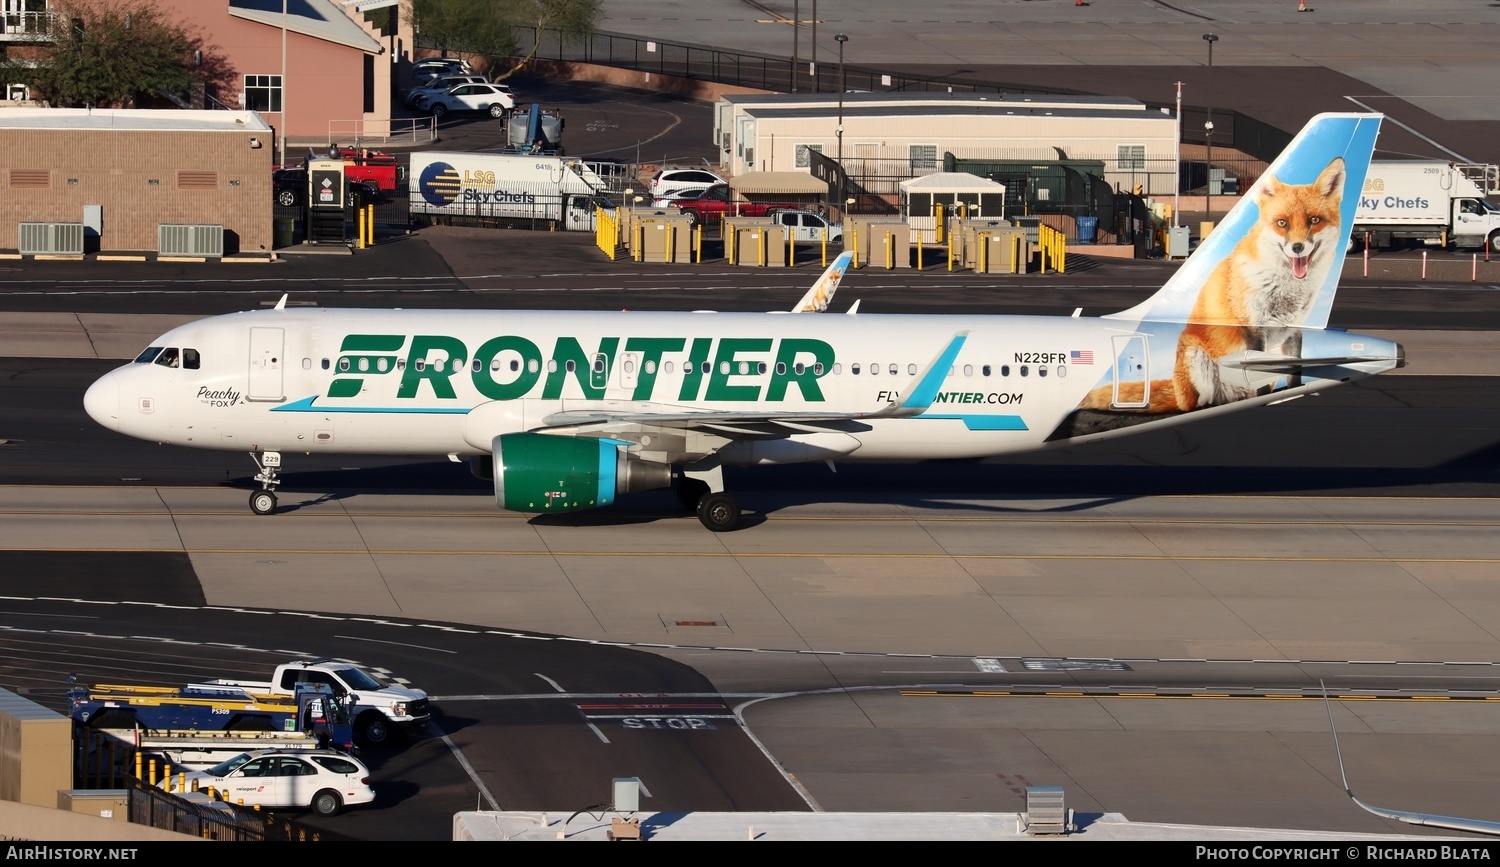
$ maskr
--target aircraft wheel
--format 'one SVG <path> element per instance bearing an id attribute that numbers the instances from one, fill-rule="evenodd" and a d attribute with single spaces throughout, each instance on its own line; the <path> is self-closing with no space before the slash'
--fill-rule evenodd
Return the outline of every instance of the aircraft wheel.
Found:
<path id="1" fill-rule="evenodd" d="M 725 532 L 739 528 L 741 512 L 738 502 L 732 495 L 725 492 L 716 492 L 705 495 L 699 502 L 696 512 L 700 521 L 707 529 L 716 532 Z"/>
<path id="2" fill-rule="evenodd" d="M 277 499 L 273 492 L 266 490 L 261 490 L 252 493 L 249 499 L 249 504 L 252 512 L 258 515 L 269 515 L 275 512 L 277 505 Z"/>
<path id="3" fill-rule="evenodd" d="M 676 493 L 678 498 L 684 508 L 691 511 L 696 510 L 703 497 L 709 493 L 709 487 L 707 483 L 697 479 L 683 477 L 677 482 Z"/>

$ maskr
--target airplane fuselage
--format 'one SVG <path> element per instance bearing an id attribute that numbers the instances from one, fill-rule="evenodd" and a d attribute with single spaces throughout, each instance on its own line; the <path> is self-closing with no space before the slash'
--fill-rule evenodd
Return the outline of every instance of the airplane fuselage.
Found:
<path id="1" fill-rule="evenodd" d="M 723 463 L 776 463 L 799 459 L 879 460 L 976 457 L 1021 452 L 1109 435 L 1145 423 L 1171 423 L 1182 415 L 1151 411 L 1149 390 L 1171 376 L 1170 353 L 1181 324 L 1064 317 L 610 312 L 433 311 L 292 309 L 234 314 L 189 323 L 162 336 L 151 349 L 175 354 L 175 367 L 148 353 L 102 378 L 87 394 L 88 412 L 107 426 L 133 437 L 201 448 L 248 451 L 484 455 L 499 434 L 547 428 L 556 415 L 592 409 L 669 413 L 716 412 L 869 414 L 902 401 L 957 334 L 967 334 L 924 413 L 906 418 L 878 418 L 777 433 L 772 439 L 823 443 L 810 454 L 787 448 L 730 448 Z M 1349 355 L 1351 346 L 1395 361 L 1395 345 L 1372 338 L 1314 329 L 1307 339 L 1344 345 L 1303 349 L 1306 354 Z M 1062 426 L 1099 388 L 1110 388 L 1103 415 L 1136 416 L 1128 425 Z M 1277 376 L 1233 370 L 1247 390 L 1275 400 Z M 1316 388 L 1319 380 L 1304 377 L 1297 390 Z"/>

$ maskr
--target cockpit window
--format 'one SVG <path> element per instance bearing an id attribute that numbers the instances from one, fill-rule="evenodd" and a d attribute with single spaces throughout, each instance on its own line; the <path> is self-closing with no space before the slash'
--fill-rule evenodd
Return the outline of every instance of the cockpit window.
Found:
<path id="1" fill-rule="evenodd" d="M 156 358 L 154 364 L 175 368 L 179 366 L 179 349 L 170 347 L 163 350 Z"/>
<path id="2" fill-rule="evenodd" d="M 182 351 L 182 366 L 186 369 L 199 369 L 200 365 L 200 356 L 197 350 L 185 347 Z"/>
<path id="3" fill-rule="evenodd" d="M 148 347 L 137 356 L 134 363 L 141 364 L 150 364 L 162 350 L 162 347 Z"/>

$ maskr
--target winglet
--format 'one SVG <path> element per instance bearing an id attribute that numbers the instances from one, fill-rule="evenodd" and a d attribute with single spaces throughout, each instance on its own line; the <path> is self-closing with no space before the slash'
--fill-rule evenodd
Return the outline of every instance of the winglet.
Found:
<path id="1" fill-rule="evenodd" d="M 950 342 L 921 374 L 905 400 L 898 405 L 894 403 L 869 417 L 909 417 L 922 414 L 932 405 L 944 380 L 967 339 L 970 332 L 962 331 L 956 333 Z"/>
<path id="2" fill-rule="evenodd" d="M 274 310 L 279 311 L 283 311 L 287 302 L 290 293 L 284 293 L 280 300 L 275 304 Z"/>
<path id="3" fill-rule="evenodd" d="M 1320 685 L 1332 732 L 1337 762 L 1344 791 L 1355 805 L 1366 811 L 1378 816 L 1412 825 L 1434 827 L 1468 832 L 1489 836 L 1500 836 L 1500 822 L 1462 817 L 1453 817 L 1377 807 L 1364 802 L 1354 795 L 1349 785 L 1343 764 L 1326 685 L 1320 678 Z"/>
<path id="4" fill-rule="evenodd" d="M 792 309 L 791 312 L 822 312 L 826 310 L 837 289 L 842 277 L 852 263 L 853 251 L 846 251 L 838 256 Z"/>

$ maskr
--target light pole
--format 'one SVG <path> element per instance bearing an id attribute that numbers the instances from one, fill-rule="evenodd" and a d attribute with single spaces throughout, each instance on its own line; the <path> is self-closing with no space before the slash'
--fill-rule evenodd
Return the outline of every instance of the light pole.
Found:
<path id="1" fill-rule="evenodd" d="M 845 89 L 844 58 L 844 45 L 848 40 L 848 36 L 840 31 L 835 37 L 839 47 L 839 56 L 838 63 L 839 73 L 838 118 L 836 129 L 837 147 L 836 161 L 838 165 L 839 181 L 839 197 L 841 201 L 844 197 L 845 185 L 845 172 L 842 163 L 842 142 L 843 126 L 842 122 L 843 100 Z"/>
<path id="2" fill-rule="evenodd" d="M 1208 68 L 1205 91 L 1207 102 L 1207 109 L 1205 125 L 1206 157 L 1207 172 L 1205 190 L 1205 214 L 1211 218 L 1212 145 L 1212 136 L 1214 128 L 1212 117 L 1212 90 L 1213 46 L 1219 37 L 1211 32 L 1201 36 L 1208 44 Z"/>
<path id="3" fill-rule="evenodd" d="M 817 64 L 817 0 L 812 0 L 811 33 L 811 60 L 810 65 L 814 86 L 814 92 L 820 92 L 820 79 Z"/>
<path id="4" fill-rule="evenodd" d="M 280 101 L 281 129 L 278 137 L 279 151 L 279 165 L 286 165 L 287 116 L 286 109 L 287 71 L 287 27 L 288 5 L 287 0 L 283 0 L 281 20 L 281 76 L 279 93 Z"/>
<path id="5" fill-rule="evenodd" d="M 791 93 L 797 93 L 799 33 L 800 0 L 794 0 L 794 13 L 792 21 L 793 41 L 791 72 Z"/>

